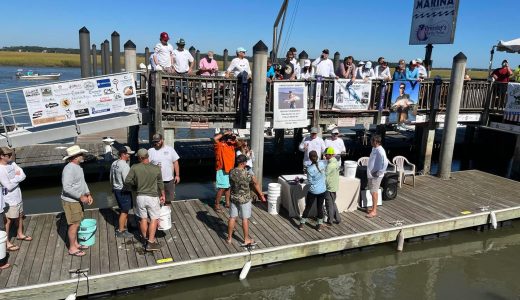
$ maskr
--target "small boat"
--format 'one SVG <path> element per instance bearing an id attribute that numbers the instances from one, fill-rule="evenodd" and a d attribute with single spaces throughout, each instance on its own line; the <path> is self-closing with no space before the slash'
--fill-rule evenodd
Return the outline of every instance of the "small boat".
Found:
<path id="1" fill-rule="evenodd" d="M 16 74 L 16 78 L 18 79 L 25 80 L 57 80 L 61 77 L 61 73 L 41 74 L 40 73 L 29 70 L 29 71 L 18 70 Z"/>

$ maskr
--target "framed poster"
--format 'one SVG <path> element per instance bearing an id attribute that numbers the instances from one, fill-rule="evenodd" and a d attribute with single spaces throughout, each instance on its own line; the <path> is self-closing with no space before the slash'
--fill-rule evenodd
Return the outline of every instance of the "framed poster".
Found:
<path id="1" fill-rule="evenodd" d="M 417 113 L 417 106 L 419 95 L 420 86 L 420 82 L 416 81 L 394 81 L 392 90 L 391 99 L 391 112 L 389 116 L 389 122 L 392 123 L 398 123 L 398 124 L 415 122 Z"/>
<path id="2" fill-rule="evenodd" d="M 304 82 L 277 82 L 274 83 L 273 98 L 274 114 L 273 119 L 273 129 L 299 128 L 305 127 L 308 125 L 307 116 L 307 88 Z"/>
<path id="3" fill-rule="evenodd" d="M 362 80 L 336 79 L 334 85 L 334 101 L 333 110 L 349 111 L 364 110 L 368 110 L 371 95 L 372 83 L 370 80 L 366 82 Z"/>

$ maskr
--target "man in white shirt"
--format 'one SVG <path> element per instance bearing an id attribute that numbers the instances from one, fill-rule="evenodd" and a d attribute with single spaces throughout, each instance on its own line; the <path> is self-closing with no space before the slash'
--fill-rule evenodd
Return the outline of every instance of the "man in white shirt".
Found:
<path id="1" fill-rule="evenodd" d="M 427 70 L 422 63 L 423 63 L 422 59 L 418 58 L 417 57 L 416 62 L 418 71 L 420 80 L 421 79 L 426 79 L 428 78 L 428 74 Z"/>
<path id="2" fill-rule="evenodd" d="M 320 76 L 325 77 L 338 78 L 337 77 L 334 71 L 334 66 L 332 60 L 328 59 L 329 54 L 329 50 L 325 48 L 322 52 L 321 56 L 315 60 L 312 64 L 315 70 L 315 75 L 319 75 Z"/>
<path id="3" fill-rule="evenodd" d="M 128 212 L 133 208 L 132 194 L 131 191 L 124 189 L 124 182 L 130 170 L 129 161 L 131 155 L 135 153 L 127 145 L 118 150 L 120 158 L 112 163 L 110 171 L 110 181 L 114 195 L 120 209 L 120 214 L 118 222 L 119 227 L 115 233 L 116 237 L 121 238 L 133 238 L 132 234 L 128 232 L 127 227 Z"/>
<path id="4" fill-rule="evenodd" d="M 180 157 L 174 149 L 173 147 L 164 144 L 164 140 L 162 134 L 157 133 L 152 136 L 152 143 L 153 147 L 148 150 L 149 159 L 151 163 L 160 167 L 165 190 L 166 202 L 170 202 L 174 201 L 175 185 L 180 182 L 179 169 L 179 165 L 178 161 Z"/>
<path id="5" fill-rule="evenodd" d="M 242 47 L 238 47 L 236 51 L 237 57 L 232 60 L 226 71 L 226 76 L 228 77 L 232 72 L 236 78 L 239 74 L 245 71 L 249 76 L 250 77 L 252 73 L 250 67 L 250 66 L 248 61 L 246 57 L 245 59 L 246 49 Z"/>
<path id="6" fill-rule="evenodd" d="M 305 168 L 311 164 L 311 161 L 308 154 L 312 151 L 316 151 L 319 156 L 325 151 L 326 147 L 324 142 L 322 138 L 318 137 L 318 128 L 314 127 L 311 130 L 311 135 L 303 139 L 299 146 L 300 151 L 304 152 L 304 157 L 303 164 Z"/>
<path id="7" fill-rule="evenodd" d="M 23 171 L 12 159 L 13 153 L 12 149 L 5 147 L 0 147 L 0 180 L 3 198 L 7 207 L 5 214 L 5 225 L 6 231 L 9 235 L 11 226 L 16 222 L 18 223 L 16 236 L 18 240 L 31 241 L 32 237 L 23 234 L 23 204 L 21 191 L 19 185 L 26 177 L 25 173 Z M 19 247 L 11 243 L 8 237 L 6 246 L 8 251 L 15 251 L 19 249 Z"/>
<path id="8" fill-rule="evenodd" d="M 295 47 L 292 47 L 288 50 L 293 53 L 293 57 L 291 61 L 290 61 L 293 65 L 294 66 L 294 70 L 295 78 L 299 78 L 301 70 L 301 67 L 297 59 L 297 51 Z"/>
<path id="9" fill-rule="evenodd" d="M 177 48 L 173 52 L 174 61 L 173 66 L 175 73 L 180 74 L 186 74 L 190 75 L 193 73 L 194 63 L 194 59 L 190 52 L 184 49 L 185 45 L 185 40 L 181 38 L 176 42 Z"/>
<path id="10" fill-rule="evenodd" d="M 154 51 L 155 55 L 153 57 L 155 66 L 160 66 L 165 72 L 172 73 L 174 69 L 172 68 L 174 60 L 173 53 L 174 50 L 171 44 L 168 43 L 169 37 L 165 31 L 160 34 L 160 43 L 156 44 Z"/>
<path id="11" fill-rule="evenodd" d="M 388 166 L 388 160 L 384 149 L 381 145 L 381 136 L 377 135 L 373 135 L 371 139 L 372 151 L 370 155 L 367 167 L 368 188 L 369 188 L 372 198 L 372 208 L 368 210 L 367 218 L 372 218 L 377 216 L 377 211 L 378 193 L 380 185 L 385 173 Z"/>
<path id="12" fill-rule="evenodd" d="M 341 161 L 341 155 L 346 153 L 346 148 L 343 139 L 339 138 L 339 132 L 338 128 L 334 128 L 331 133 L 332 134 L 330 138 L 325 139 L 325 144 L 326 148 L 332 147 L 334 149 L 335 157 L 340 163 Z"/>

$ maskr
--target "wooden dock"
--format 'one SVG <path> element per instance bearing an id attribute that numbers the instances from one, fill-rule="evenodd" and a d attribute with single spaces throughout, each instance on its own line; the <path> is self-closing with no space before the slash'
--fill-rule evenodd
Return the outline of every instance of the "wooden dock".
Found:
<path id="1" fill-rule="evenodd" d="M 161 251 L 152 254 L 143 252 L 142 246 L 134 239 L 115 239 L 114 226 L 117 222 L 117 215 L 112 209 L 88 210 L 86 216 L 97 220 L 96 244 L 81 258 L 69 256 L 63 240 L 67 228 L 62 214 L 45 214 L 28 216 L 26 220 L 27 233 L 35 239 L 31 242 L 13 241 L 22 248 L 18 251 L 12 252 L 9 260 L 13 267 L 0 272 L 0 299 L 50 299 L 63 298 L 75 291 L 77 280 L 68 270 L 88 268 L 89 293 L 94 294 L 213 273 L 241 269 L 250 254 L 240 246 L 242 230 L 236 230 L 234 243 L 230 246 L 224 241 L 227 221 L 226 213 L 217 214 L 207 205 L 198 200 L 174 201 L 172 214 L 173 228 L 160 235 Z M 302 232 L 296 228 L 297 221 L 280 215 L 269 215 L 262 203 L 254 207 L 250 231 L 258 246 L 251 254 L 253 266 L 261 265 L 395 241 L 400 230 L 407 239 L 483 225 L 490 223 L 490 212 L 495 213 L 498 222 L 520 218 L 520 182 L 510 180 L 479 171 L 473 170 L 453 173 L 450 181 L 444 181 L 432 176 L 418 176 L 415 188 L 405 184 L 399 191 L 398 196 L 394 201 L 386 201 L 379 210 L 379 218 L 367 219 L 362 211 L 342 213 L 342 223 L 317 233 L 310 223 Z M 78 293 L 84 296 L 87 292 L 87 278 L 81 278 Z M 156 260 L 173 257 L 173 262 L 159 264 Z"/>

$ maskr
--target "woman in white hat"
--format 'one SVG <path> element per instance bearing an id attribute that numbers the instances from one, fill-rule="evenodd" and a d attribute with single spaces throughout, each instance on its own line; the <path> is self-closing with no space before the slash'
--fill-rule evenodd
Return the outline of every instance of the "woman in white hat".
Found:
<path id="1" fill-rule="evenodd" d="M 303 68 L 300 71 L 298 79 L 303 80 L 308 80 L 312 78 L 314 78 L 314 74 L 313 70 L 311 66 L 311 62 L 309 59 L 305 59 Z"/>

